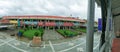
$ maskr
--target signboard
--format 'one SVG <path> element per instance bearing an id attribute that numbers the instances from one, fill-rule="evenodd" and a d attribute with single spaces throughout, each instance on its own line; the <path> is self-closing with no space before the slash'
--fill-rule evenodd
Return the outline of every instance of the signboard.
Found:
<path id="1" fill-rule="evenodd" d="M 102 19 L 100 17 L 98 20 L 98 30 L 101 31 L 102 31 Z"/>

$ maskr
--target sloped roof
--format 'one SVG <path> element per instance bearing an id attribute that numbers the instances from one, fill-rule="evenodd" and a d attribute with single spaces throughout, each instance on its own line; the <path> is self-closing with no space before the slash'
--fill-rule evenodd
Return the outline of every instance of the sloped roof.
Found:
<path id="1" fill-rule="evenodd" d="M 54 16 L 42 15 L 25 15 L 23 16 L 3 16 L 3 19 L 19 19 L 17 18 L 22 19 L 45 19 L 58 20 L 62 20 L 75 21 L 83 21 L 79 19 L 74 17 L 70 17 L 58 16 Z"/>

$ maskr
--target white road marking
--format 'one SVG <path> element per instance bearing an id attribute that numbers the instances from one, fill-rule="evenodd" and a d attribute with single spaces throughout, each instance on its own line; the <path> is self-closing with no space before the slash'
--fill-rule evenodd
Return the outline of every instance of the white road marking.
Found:
<path id="1" fill-rule="evenodd" d="M 70 42 L 69 41 L 69 45 L 72 46 L 75 44 Z"/>
<path id="2" fill-rule="evenodd" d="M 21 42 L 19 43 L 27 45 L 27 43 L 22 41 L 15 40 L 13 41 Z"/>
<path id="3" fill-rule="evenodd" d="M 33 41 L 29 41 L 29 44 L 28 42 L 27 47 L 29 47 L 31 42 Z"/>
<path id="4" fill-rule="evenodd" d="M 25 42 L 19 41 L 22 43 L 26 45 L 28 44 Z"/>
<path id="5" fill-rule="evenodd" d="M 80 38 L 73 40 L 69 41 L 56 44 L 52 44 L 55 45 L 59 45 L 63 44 L 74 41 L 79 41 L 77 40 L 81 41 L 79 40 L 84 40 L 84 38 Z"/>
<path id="6" fill-rule="evenodd" d="M 14 45 L 16 45 L 16 46 L 21 44 L 19 42 L 15 42 Z"/>
<path id="7" fill-rule="evenodd" d="M 53 44 L 54 45 L 59 45 L 67 43 L 68 42 L 61 42 L 63 43 Z"/>
<path id="8" fill-rule="evenodd" d="M 52 41 L 49 41 L 50 47 L 51 47 L 53 52 L 55 52 L 54 48 L 51 42 Z"/>
<path id="9" fill-rule="evenodd" d="M 44 41 L 44 45 L 43 48 L 47 47 L 46 46 Z"/>
<path id="10" fill-rule="evenodd" d="M 99 45 L 99 42 L 98 44 L 92 49 L 96 49 Z"/>
<path id="11" fill-rule="evenodd" d="M 0 46 L 1 46 L 11 41 L 15 40 L 16 39 L 12 39 L 6 42 L 0 39 L 0 40 L 5 43 L 0 44 Z"/>
<path id="12" fill-rule="evenodd" d="M 7 43 L 7 45 L 8 45 L 18 50 L 24 52 L 28 52 L 24 50 L 19 48 Z"/>
<path id="13" fill-rule="evenodd" d="M 85 43 L 86 42 L 82 42 L 82 43 L 74 46 L 67 49 L 65 49 L 58 52 L 64 52 L 72 49 Z"/>
<path id="14" fill-rule="evenodd" d="M 3 44 L 6 44 L 18 50 L 24 52 L 28 52 L 24 50 L 14 46 L 10 44 L 9 43 L 2 40 L 1 41 L 5 43 Z M 8 42 L 15 40 L 16 39 L 13 39 Z"/>
<path id="15" fill-rule="evenodd" d="M 76 41 L 74 42 L 78 41 L 76 42 L 85 40 L 85 38 L 80 38 L 73 40 L 69 41 L 56 44 L 51 44 L 54 45 L 61 45 L 69 42 Z M 44 44 L 47 46 L 50 46 L 48 44 Z M 44 45 L 43 45 L 43 46 L 44 46 Z"/>
<path id="16" fill-rule="evenodd" d="M 79 52 L 83 52 L 84 51 L 83 48 L 77 48 L 77 51 Z"/>
<path id="17" fill-rule="evenodd" d="M 100 37 L 97 42 L 99 43 L 92 49 L 96 49 L 99 45 Z"/>

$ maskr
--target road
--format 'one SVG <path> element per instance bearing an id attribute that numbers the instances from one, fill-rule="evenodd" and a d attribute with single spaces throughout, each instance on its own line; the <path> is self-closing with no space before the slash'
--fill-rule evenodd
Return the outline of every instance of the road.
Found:
<path id="1" fill-rule="evenodd" d="M 18 38 L 14 37 L 10 37 L 7 33 L 3 32 L 0 32 L 0 52 L 85 52 L 86 48 L 85 50 L 86 42 L 86 38 L 85 34 L 80 37 L 81 38 L 76 38 L 68 40 L 64 39 L 58 41 L 58 42 L 60 43 L 56 43 L 57 41 L 55 43 L 55 41 L 48 40 L 50 41 L 43 41 L 41 47 L 32 47 L 28 46 L 30 45 L 30 42 L 23 42 L 16 39 Z M 98 52 L 99 48 L 98 50 L 99 44 L 99 42 L 100 34 L 95 33 L 94 38 L 94 52 Z M 65 40 L 67 41 L 64 41 Z"/>
<path id="2" fill-rule="evenodd" d="M 43 40 L 52 40 L 63 39 L 65 37 L 63 37 L 58 33 L 54 30 L 46 30 L 44 31 Z"/>

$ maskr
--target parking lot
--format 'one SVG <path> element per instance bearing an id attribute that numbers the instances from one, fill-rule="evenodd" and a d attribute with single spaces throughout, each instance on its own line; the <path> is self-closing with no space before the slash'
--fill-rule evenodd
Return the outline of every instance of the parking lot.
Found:
<path id="1" fill-rule="evenodd" d="M 8 34 L 4 32 L 0 32 L 0 52 L 85 52 L 86 48 L 85 50 L 86 42 L 86 35 L 85 37 L 86 34 L 80 36 L 80 37 L 72 39 L 68 40 L 70 39 L 66 40 L 68 39 L 63 39 L 55 41 L 50 40 L 46 41 L 43 41 L 41 47 L 31 47 L 29 46 L 31 41 L 27 42 L 20 41 L 16 38 L 18 37 L 12 37 L 8 35 Z M 98 49 L 99 45 L 99 42 L 100 34 L 96 33 L 94 35 L 94 52 L 98 52 L 99 48 Z M 65 40 L 67 41 L 64 41 Z"/>

